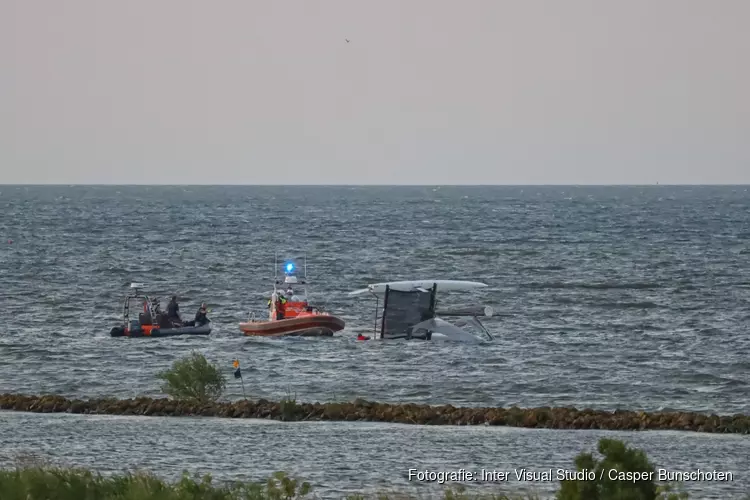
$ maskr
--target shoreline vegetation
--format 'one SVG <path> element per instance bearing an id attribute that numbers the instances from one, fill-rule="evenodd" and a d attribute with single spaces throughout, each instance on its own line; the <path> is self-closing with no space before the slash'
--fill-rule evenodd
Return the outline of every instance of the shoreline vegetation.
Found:
<path id="1" fill-rule="evenodd" d="M 4 500 L 78 500 L 86 498 L 101 500 L 270 500 L 319 498 L 311 484 L 289 476 L 284 472 L 277 472 L 263 482 L 214 482 L 210 474 L 201 477 L 184 472 L 178 481 L 167 481 L 154 474 L 145 471 L 104 474 L 81 468 L 58 466 L 32 455 L 17 457 L 15 468 L 0 468 L 0 497 Z M 553 497 L 560 500 L 677 500 L 690 498 L 679 483 L 659 481 L 657 471 L 644 452 L 615 439 L 601 438 L 596 449 L 600 456 L 581 451 L 574 459 L 575 470 L 565 471 L 564 477 L 558 477 L 558 488 Z M 534 500 L 541 498 L 536 494 L 522 493 L 514 494 L 469 490 L 460 484 L 456 486 L 443 484 L 440 493 L 433 491 L 429 497 L 447 500 Z M 404 500 L 426 498 L 422 495 L 413 496 L 407 493 L 394 491 L 365 494 L 349 494 L 345 500 Z M 611 473 L 616 468 L 617 474 Z"/>
<path id="2" fill-rule="evenodd" d="M 359 421 L 427 425 L 479 425 L 578 430 L 585 429 L 626 431 L 649 430 L 674 430 L 713 433 L 750 434 L 750 416 L 740 415 L 727 416 L 709 415 L 692 412 L 649 412 L 621 410 L 610 412 L 600 410 L 567 408 L 485 408 L 455 407 L 451 405 L 433 406 L 408 403 L 378 403 L 357 399 L 351 402 L 301 403 L 290 397 L 277 402 L 265 400 L 242 400 L 231 402 L 184 400 L 144 397 L 121 399 L 112 398 L 72 399 L 57 395 L 31 395 L 0 393 L 0 410 L 40 413 L 60 413 L 133 416 L 249 418 L 289 421 Z"/>

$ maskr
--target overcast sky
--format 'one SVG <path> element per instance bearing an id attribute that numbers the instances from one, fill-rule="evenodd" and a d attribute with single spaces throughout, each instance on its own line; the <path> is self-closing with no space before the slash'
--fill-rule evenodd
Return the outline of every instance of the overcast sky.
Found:
<path id="1" fill-rule="evenodd" d="M 214 0 L 0 0 L 0 183 L 313 184 L 519 184 L 750 183 L 750 0 Z"/>

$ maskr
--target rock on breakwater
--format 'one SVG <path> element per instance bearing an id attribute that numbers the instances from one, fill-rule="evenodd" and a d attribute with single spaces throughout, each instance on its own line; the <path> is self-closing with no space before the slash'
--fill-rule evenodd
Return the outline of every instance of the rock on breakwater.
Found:
<path id="1" fill-rule="evenodd" d="M 84 400 L 76 399 L 72 400 L 58 395 L 44 395 L 2 394 L 0 398 L 0 410 L 23 411 L 27 412 L 159 416 L 197 416 L 235 418 L 260 418 L 293 421 L 309 420 L 386 422 L 425 425 L 494 425 L 533 428 L 621 430 L 677 430 L 716 433 L 750 434 L 750 415 L 720 416 L 689 412 L 647 412 L 620 410 L 612 412 L 588 409 L 580 410 L 573 408 L 469 408 L 465 407 L 378 403 L 357 399 L 352 402 L 332 403 L 299 403 L 291 401 L 274 402 L 261 399 L 256 401 L 245 400 L 202 404 L 159 398 L 142 397 L 133 399 L 104 398 Z"/>

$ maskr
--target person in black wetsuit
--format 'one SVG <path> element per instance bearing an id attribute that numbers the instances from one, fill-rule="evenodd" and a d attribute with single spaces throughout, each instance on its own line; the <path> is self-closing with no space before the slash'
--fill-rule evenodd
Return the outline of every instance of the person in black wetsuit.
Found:
<path id="1" fill-rule="evenodd" d="M 208 323 L 206 304 L 202 303 L 200 307 L 195 316 L 192 326 L 202 326 Z"/>
<path id="2" fill-rule="evenodd" d="M 177 296 L 173 296 L 168 304 L 167 309 L 167 316 L 170 322 L 174 324 L 181 324 L 182 321 L 179 314 L 179 306 L 177 300 Z"/>

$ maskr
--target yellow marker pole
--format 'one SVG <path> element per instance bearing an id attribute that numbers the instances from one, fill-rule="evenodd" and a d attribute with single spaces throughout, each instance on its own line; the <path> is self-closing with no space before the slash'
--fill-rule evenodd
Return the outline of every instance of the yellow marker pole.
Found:
<path id="1" fill-rule="evenodd" d="M 247 400 L 246 396 L 244 384 L 244 380 L 240 369 L 240 365 L 238 360 L 234 360 L 233 363 L 235 370 L 234 374 L 235 378 L 240 378 L 242 386 L 243 394 L 244 399 Z"/>

